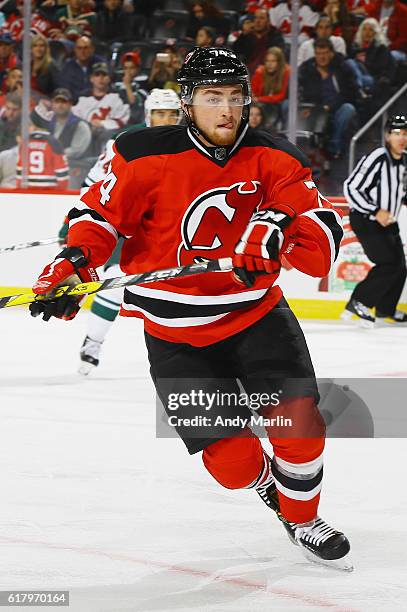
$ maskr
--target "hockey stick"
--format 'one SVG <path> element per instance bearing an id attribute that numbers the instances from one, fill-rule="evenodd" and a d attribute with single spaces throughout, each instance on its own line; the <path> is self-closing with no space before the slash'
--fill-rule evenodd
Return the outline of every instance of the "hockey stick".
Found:
<path id="1" fill-rule="evenodd" d="M 76 296 L 88 294 L 93 294 L 104 290 L 155 282 L 175 278 L 195 275 L 208 272 L 231 271 L 233 267 L 231 258 L 222 258 L 224 259 L 213 260 L 172 268 L 107 279 L 103 281 L 96 281 L 78 284 L 74 286 L 67 286 L 61 287 L 52 293 L 45 296 L 40 296 L 33 293 L 22 294 L 0 298 L 0 309 L 14 306 L 30 304 L 36 301 L 45 301 L 62 297 L 63 295 Z"/>
<path id="2" fill-rule="evenodd" d="M 43 246 L 57 243 L 61 240 L 57 237 L 53 238 L 39 240 L 30 242 L 20 243 L 7 247 L 0 247 L 0 254 L 2 253 L 15 251 L 38 246 Z"/>

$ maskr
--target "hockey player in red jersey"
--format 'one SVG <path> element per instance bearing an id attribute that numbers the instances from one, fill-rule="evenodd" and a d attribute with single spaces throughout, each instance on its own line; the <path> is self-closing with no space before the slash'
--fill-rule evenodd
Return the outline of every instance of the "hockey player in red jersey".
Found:
<path id="1" fill-rule="evenodd" d="M 157 282 L 152 285 L 126 288 L 121 315 L 143 317 L 152 376 L 158 395 L 169 415 L 173 415 L 173 397 L 191 398 L 178 404 L 174 426 L 191 454 L 202 451 L 203 465 L 224 488 L 253 488 L 282 522 L 292 542 L 314 561 L 350 570 L 349 540 L 317 515 L 322 479 L 324 424 L 317 407 L 318 393 L 314 371 L 302 330 L 276 284 L 283 254 L 290 264 L 310 276 L 325 277 L 336 257 L 342 235 L 341 218 L 318 192 L 305 156 L 287 141 L 248 128 L 250 89 L 247 69 L 229 49 L 203 47 L 188 54 L 178 76 L 187 126 L 158 127 L 120 136 L 115 143 L 112 161 L 106 178 L 89 189 L 69 215 L 68 246 L 42 272 L 32 290 L 43 296 L 75 274 L 83 281 L 93 277 L 94 269 L 107 261 L 120 235 L 126 237 L 120 267 L 128 274 L 177 266 L 202 258 L 233 257 L 234 272 L 218 272 Z M 274 453 L 272 460 L 265 452 L 249 426 L 252 411 L 237 399 L 242 387 L 248 399 L 263 394 L 270 399 L 261 412 Z M 193 429 L 187 419 L 195 414 L 197 388 L 203 397 L 226 395 L 232 401 L 216 403 L 216 414 L 222 416 L 220 429 L 210 422 Z M 33 316 L 72 318 L 80 308 L 76 298 L 66 297 L 46 302 L 35 302 L 30 308 Z"/>

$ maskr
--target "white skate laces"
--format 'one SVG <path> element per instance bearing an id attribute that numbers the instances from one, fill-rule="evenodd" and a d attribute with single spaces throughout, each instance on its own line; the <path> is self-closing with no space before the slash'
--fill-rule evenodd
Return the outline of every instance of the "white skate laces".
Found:
<path id="1" fill-rule="evenodd" d="M 310 561 L 343 571 L 353 571 L 353 564 L 349 553 L 350 549 L 349 542 L 343 533 L 336 531 L 318 516 L 313 520 L 304 524 L 292 523 L 287 523 L 287 533 L 291 532 L 291 540 L 300 547 L 303 554 Z"/>
<path id="2" fill-rule="evenodd" d="M 303 541 L 313 545 L 318 546 L 324 542 L 330 537 L 336 534 L 337 532 L 319 517 L 318 517 L 312 521 L 302 524 L 290 523 L 294 531 L 294 536 L 296 541 L 301 544 Z"/>

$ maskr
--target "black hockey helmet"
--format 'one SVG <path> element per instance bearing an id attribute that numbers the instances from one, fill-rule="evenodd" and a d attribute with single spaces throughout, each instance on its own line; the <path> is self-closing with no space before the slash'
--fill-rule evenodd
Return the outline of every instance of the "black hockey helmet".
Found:
<path id="1" fill-rule="evenodd" d="M 194 87 L 218 84 L 221 85 L 240 83 L 243 88 L 243 93 L 248 99 L 250 96 L 250 79 L 247 67 L 239 60 L 234 52 L 227 48 L 218 47 L 213 47 L 201 48 L 197 47 L 189 53 L 187 55 L 177 77 L 177 81 L 181 84 L 181 97 L 186 103 L 190 103 Z"/>
<path id="2" fill-rule="evenodd" d="M 244 101 L 242 113 L 242 122 L 247 124 L 251 99 L 250 77 L 247 67 L 240 60 L 232 50 L 224 47 L 208 47 L 204 48 L 196 47 L 186 55 L 184 62 L 177 76 L 177 80 L 181 87 L 181 98 L 187 105 L 191 104 L 195 87 L 200 87 L 214 85 L 224 85 L 241 84 Z M 188 111 L 186 117 L 189 124 L 196 129 L 193 125 Z"/>
<path id="3" fill-rule="evenodd" d="M 407 130 L 407 117 L 404 115 L 392 115 L 386 122 L 385 127 L 385 131 L 389 133 L 395 130 L 403 130 L 401 129 Z"/>

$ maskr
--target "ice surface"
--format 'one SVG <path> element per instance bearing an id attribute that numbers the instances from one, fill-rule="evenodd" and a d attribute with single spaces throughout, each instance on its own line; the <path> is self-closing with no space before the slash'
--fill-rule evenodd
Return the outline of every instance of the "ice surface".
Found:
<path id="1" fill-rule="evenodd" d="M 102 363 L 91 380 L 76 376 L 78 351 L 86 329 L 86 313 L 70 323 L 33 321 L 23 310 L 11 309 L 0 313 L 1 354 L 0 359 L 0 493 L 0 589 L 70 589 L 72 612 L 168 611 L 187 612 L 349 611 L 354 612 L 407 610 L 406 494 L 405 473 L 407 454 L 405 439 L 328 440 L 325 477 L 320 514 L 333 525 L 344 530 L 352 542 L 355 571 L 349 575 L 309 564 L 288 540 L 280 524 L 253 492 L 223 490 L 202 468 L 200 456 L 189 457 L 180 441 L 155 439 L 155 402 L 139 321 L 119 319 L 105 344 Z M 358 330 L 341 324 L 306 322 L 304 327 L 318 375 L 326 377 L 351 376 L 407 376 L 407 329 Z"/>

